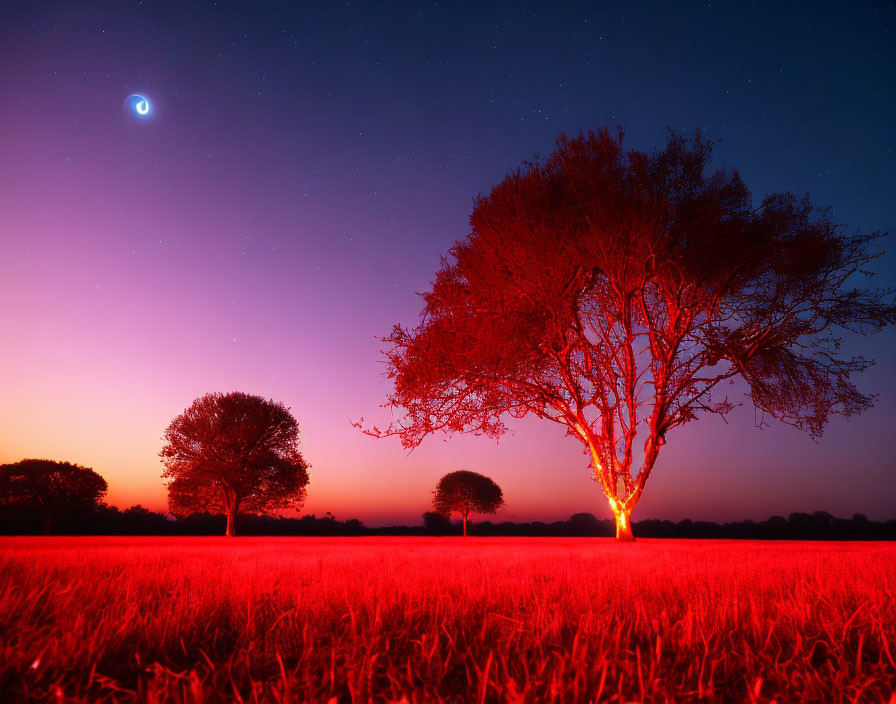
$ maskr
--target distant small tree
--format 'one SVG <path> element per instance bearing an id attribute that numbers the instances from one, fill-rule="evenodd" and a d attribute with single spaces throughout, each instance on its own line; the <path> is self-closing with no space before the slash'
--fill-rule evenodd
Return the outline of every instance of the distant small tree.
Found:
<path id="1" fill-rule="evenodd" d="M 15 463 L 0 466 L 0 504 L 37 513 L 40 517 L 43 533 L 49 536 L 55 519 L 61 516 L 92 512 L 102 505 L 102 501 L 108 489 L 107 482 L 92 469 L 75 464 L 42 459 L 25 459 Z"/>
<path id="2" fill-rule="evenodd" d="M 463 535 L 467 536 L 467 521 L 469 513 L 493 514 L 504 505 L 503 493 L 500 487 L 490 478 L 472 471 L 461 470 L 447 474 L 440 480 L 434 493 L 433 507 L 435 512 L 447 516 L 452 512 L 461 513 L 463 520 Z"/>
<path id="3" fill-rule="evenodd" d="M 235 536 L 235 517 L 240 510 L 263 513 L 273 510 L 301 507 L 309 480 L 308 466 L 299 450 L 299 430 L 297 421 L 283 404 L 244 393 L 234 392 L 229 394 L 211 393 L 198 399 L 169 425 L 164 435 L 165 445 L 160 453 L 165 469 L 162 475 L 167 482 L 170 509 L 176 516 L 203 512 L 224 512 L 227 517 L 226 536 Z"/>

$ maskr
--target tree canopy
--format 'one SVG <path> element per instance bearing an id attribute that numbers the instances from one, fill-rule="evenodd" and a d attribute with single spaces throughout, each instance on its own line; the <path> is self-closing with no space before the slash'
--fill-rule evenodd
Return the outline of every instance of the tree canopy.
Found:
<path id="1" fill-rule="evenodd" d="M 299 450 L 299 428 L 296 420 L 282 403 L 239 392 L 227 393 L 210 393 L 195 400 L 193 404 L 171 422 L 164 434 L 165 445 L 160 453 L 165 469 L 162 476 L 167 480 L 170 508 L 175 515 L 187 515 L 198 512 L 218 512 L 227 514 L 227 535 L 235 535 L 234 521 L 238 512 L 263 513 L 277 509 L 298 508 L 303 504 L 309 479 L 308 466 Z"/>
<path id="2" fill-rule="evenodd" d="M 623 134 L 602 130 L 571 138 L 561 135 L 555 152 L 544 161 L 524 164 L 474 203 L 469 236 L 453 245 L 425 295 L 420 322 L 412 329 L 397 325 L 387 339 L 386 363 L 395 387 L 386 404 L 400 412 L 392 426 L 367 430 L 376 436 L 398 434 L 406 447 L 415 447 L 432 432 L 471 432 L 495 437 L 505 432 L 505 418 L 531 415 L 561 424 L 582 445 L 618 523 L 620 539 L 631 539 L 629 519 L 670 430 L 706 414 L 727 415 L 735 405 L 725 394 L 726 382 L 740 377 L 763 422 L 771 417 L 818 435 L 833 414 L 852 415 L 870 407 L 873 397 L 858 390 L 852 376 L 871 364 L 864 357 L 840 355 L 841 333 L 870 334 L 894 322 L 893 291 L 859 287 L 881 235 L 850 232 L 831 221 L 829 212 L 789 193 L 770 194 L 758 203 L 735 169 L 711 169 L 713 145 L 698 133 L 692 140 L 672 133 L 664 149 L 650 153 L 623 150 Z"/>
<path id="3" fill-rule="evenodd" d="M 8 507 L 33 511 L 40 516 L 44 533 L 50 535 L 55 519 L 61 516 L 89 512 L 101 506 L 108 488 L 106 480 L 91 469 L 76 464 L 42 459 L 25 459 L 12 464 L 0 465 L 0 502 Z"/>
<path id="4" fill-rule="evenodd" d="M 466 470 L 459 470 L 444 475 L 440 480 L 434 493 L 433 506 L 435 513 L 448 516 L 453 512 L 459 512 L 463 519 L 463 533 L 467 536 L 467 520 L 470 513 L 491 514 L 496 513 L 504 504 L 502 489 L 490 478 L 478 473 Z"/>

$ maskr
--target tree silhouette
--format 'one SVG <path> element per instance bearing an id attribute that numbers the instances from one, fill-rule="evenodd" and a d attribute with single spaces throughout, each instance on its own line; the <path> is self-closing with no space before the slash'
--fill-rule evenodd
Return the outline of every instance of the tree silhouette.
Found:
<path id="1" fill-rule="evenodd" d="M 501 435 L 505 418 L 532 415 L 561 424 L 583 447 L 616 520 L 619 540 L 632 540 L 630 518 L 670 430 L 706 414 L 726 415 L 734 406 L 722 392 L 727 382 L 742 377 L 763 424 L 768 416 L 819 435 L 831 414 L 851 415 L 871 406 L 872 397 L 859 392 L 850 378 L 871 364 L 863 358 L 838 355 L 840 331 L 868 334 L 894 322 L 893 290 L 855 288 L 869 261 L 880 255 L 873 244 L 881 235 L 846 232 L 807 200 L 786 193 L 769 195 L 757 207 L 736 170 L 709 171 L 712 145 L 698 134 L 691 140 L 672 134 L 665 148 L 652 154 L 622 150 L 622 136 L 603 130 L 573 139 L 560 135 L 555 152 L 542 163 L 527 163 L 475 202 L 469 236 L 452 247 L 427 294 L 419 325 L 413 328 L 395 327 L 388 338 L 387 363 L 395 388 L 386 405 L 406 412 L 388 427 L 366 430 L 376 436 L 396 434 L 411 448 L 436 431 Z"/>
<path id="2" fill-rule="evenodd" d="M 170 508 L 175 515 L 187 515 L 199 512 L 224 512 L 227 517 L 226 536 L 235 536 L 234 520 L 239 511 L 260 512 L 302 506 L 309 478 L 308 467 L 299 451 L 298 423 L 283 404 L 244 393 L 235 392 L 227 394 L 211 393 L 199 398 L 170 424 L 164 434 L 165 445 L 160 453 L 165 469 L 162 476 L 167 481 Z"/>
<path id="3" fill-rule="evenodd" d="M 25 459 L 16 463 L 0 465 L 0 505 L 36 512 L 40 517 L 44 535 L 50 535 L 55 519 L 61 516 L 92 512 L 100 506 L 108 488 L 106 480 L 91 469 L 75 464 L 42 459 Z"/>
<path id="4" fill-rule="evenodd" d="M 467 521 L 469 513 L 492 514 L 504 505 L 503 493 L 500 487 L 490 478 L 472 471 L 461 470 L 446 474 L 440 480 L 434 493 L 433 506 L 435 513 L 447 516 L 452 512 L 461 513 L 463 520 L 463 535 L 467 536 Z"/>

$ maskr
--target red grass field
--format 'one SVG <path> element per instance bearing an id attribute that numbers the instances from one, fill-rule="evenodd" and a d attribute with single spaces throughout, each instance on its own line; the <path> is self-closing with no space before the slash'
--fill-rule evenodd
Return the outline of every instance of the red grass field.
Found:
<path id="1" fill-rule="evenodd" d="M 790 543 L 643 540 L 629 546 L 602 539 L 369 538 L 365 539 L 175 538 L 1 538 L 0 543 L 0 699 L 77 701 L 446 702 L 896 702 L 896 544 Z"/>

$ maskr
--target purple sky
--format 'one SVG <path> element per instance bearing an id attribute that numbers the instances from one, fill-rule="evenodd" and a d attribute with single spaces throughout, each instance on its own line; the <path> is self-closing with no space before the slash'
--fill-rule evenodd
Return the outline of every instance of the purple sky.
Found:
<path id="1" fill-rule="evenodd" d="M 89 465 L 109 480 L 111 503 L 163 509 L 166 499 L 158 456 L 163 430 L 194 398 L 208 391 L 247 391 L 285 402 L 299 421 L 312 478 L 305 510 L 371 523 L 418 522 L 439 476 L 459 468 L 488 473 L 504 488 L 508 506 L 499 519 L 553 521 L 581 511 L 610 515 L 579 446 L 554 425 L 527 419 L 499 443 L 479 438 L 432 439 L 408 457 L 396 440 L 372 440 L 350 426 L 352 419 L 385 420 L 378 407 L 388 393 L 378 340 L 395 322 L 413 323 L 441 256 L 466 233 L 473 198 L 535 153 L 548 154 L 558 133 L 622 124 L 629 147 L 662 147 L 667 129 L 700 130 L 716 140 L 719 162 L 738 168 L 757 198 L 770 191 L 811 192 L 816 204 L 833 206 L 835 220 L 866 231 L 890 229 L 896 183 L 896 10 L 855 4 L 690 6 L 637 4 L 623 11 L 590 3 L 558 9 L 555 4 L 373 5 L 234 3 L 11 2 L 0 9 L 0 462 L 42 456 Z M 671 433 L 634 518 L 731 520 L 822 509 L 844 517 L 860 511 L 875 519 L 896 517 L 896 479 L 892 448 L 896 335 L 891 331 L 847 345 L 879 361 L 859 385 L 881 395 L 877 407 L 858 419 L 833 421 L 819 443 L 786 426 L 757 429 L 749 406 L 723 421 L 711 418 Z M 141 121 L 123 103 L 132 92 L 149 96 L 153 112 Z M 892 251 L 877 261 L 880 286 L 896 282 L 896 257 Z"/>

